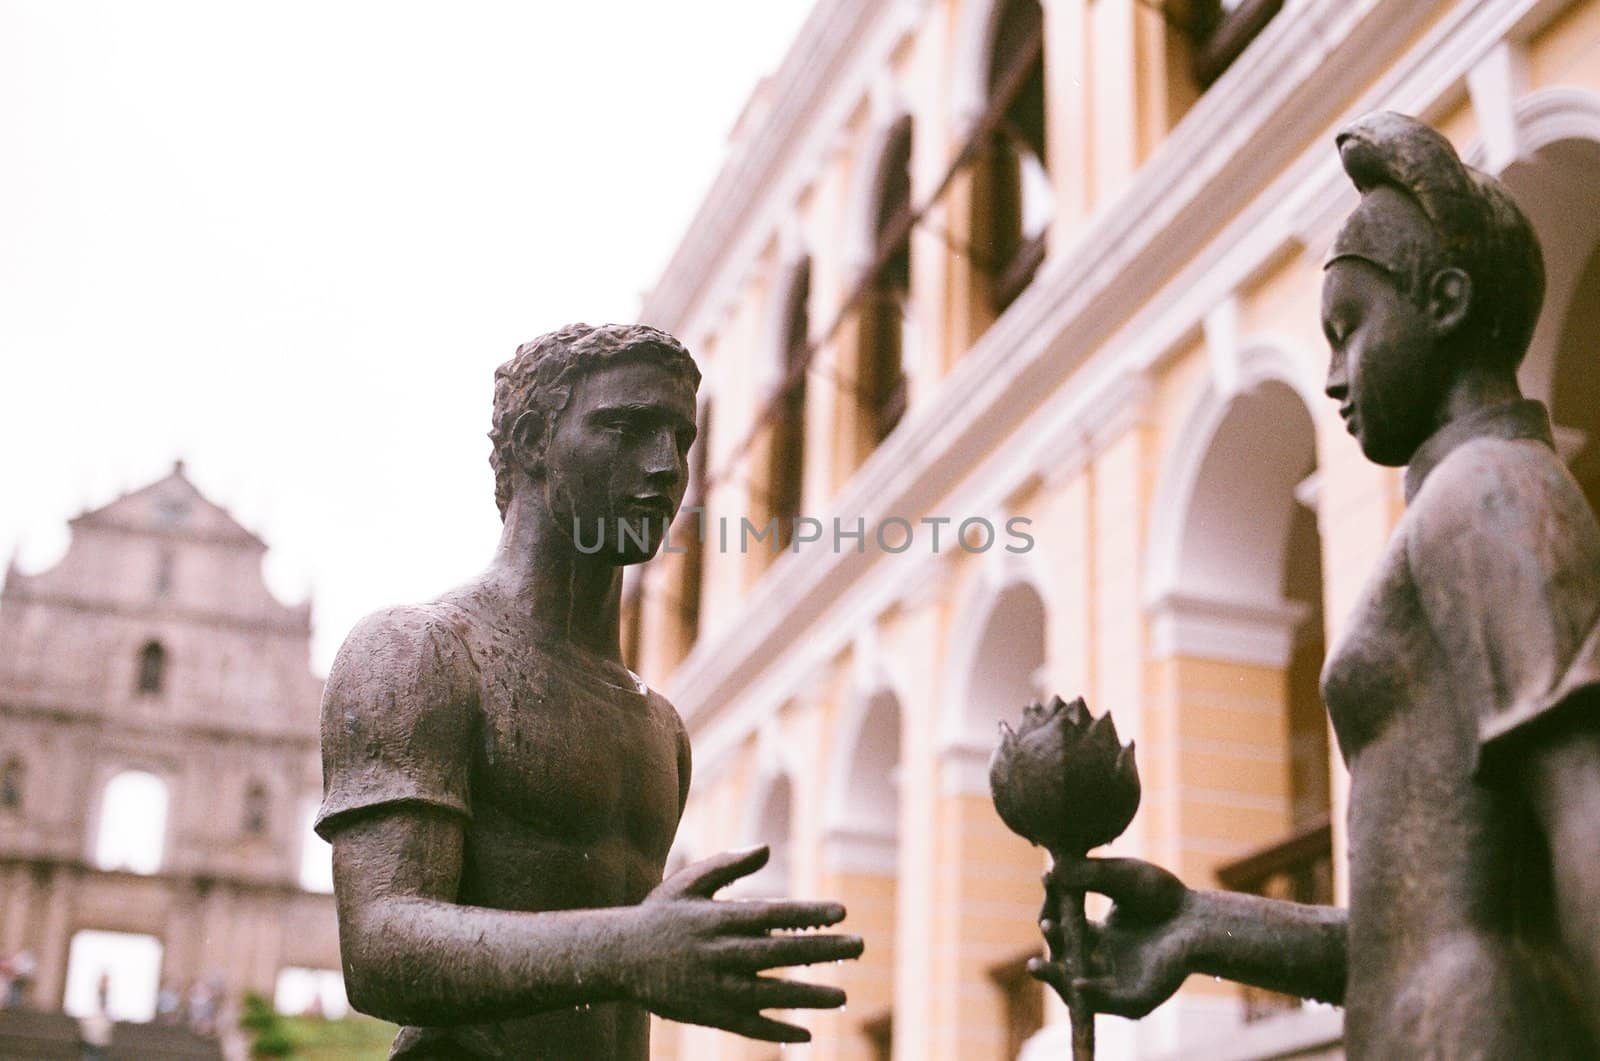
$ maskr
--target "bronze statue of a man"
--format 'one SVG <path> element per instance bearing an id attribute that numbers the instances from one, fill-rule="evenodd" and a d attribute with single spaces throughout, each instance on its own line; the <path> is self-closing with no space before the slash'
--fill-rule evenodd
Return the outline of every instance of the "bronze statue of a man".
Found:
<path id="1" fill-rule="evenodd" d="M 761 1010 L 842 1006 L 842 990 L 757 975 L 762 970 L 856 957 L 862 944 L 851 936 L 782 932 L 836 924 L 845 914 L 834 902 L 714 901 L 717 889 L 762 867 L 766 848 L 720 855 L 661 879 L 690 783 L 690 744 L 676 710 L 623 666 L 619 646 L 620 571 L 655 554 L 685 492 L 687 454 L 695 436 L 698 369 L 677 339 L 649 327 L 572 325 L 525 344 L 496 374 L 491 460 L 504 526 L 496 556 L 482 575 L 431 603 L 389 609 L 364 619 L 348 636 L 331 670 L 323 706 L 324 797 L 316 829 L 332 843 L 343 961 L 353 1006 L 404 1025 L 391 1056 L 398 1058 L 646 1058 L 649 1012 L 772 1041 L 806 1041 L 806 1030 L 762 1015 Z"/>
<path id="2" fill-rule="evenodd" d="M 1100 891 L 1116 901 L 1111 916 L 1097 931 L 1089 974 L 1070 982 L 1061 964 L 1039 961 L 1034 974 L 1108 1012 L 1139 1017 L 1167 998 L 1194 971 L 1344 1005 L 1350 1058 L 1578 1059 L 1600 1057 L 1600 527 L 1554 448 L 1546 409 L 1520 394 L 1516 376 L 1544 298 L 1541 256 L 1531 227 L 1501 185 L 1462 164 L 1447 139 L 1410 118 L 1375 113 L 1337 136 L 1342 162 L 1363 198 L 1341 231 L 1326 267 L 1321 316 L 1332 354 L 1326 389 L 1369 460 L 1405 467 L 1409 507 L 1323 671 L 1323 694 L 1351 777 L 1349 800 L 1350 904 L 1346 911 L 1195 890 L 1148 862 L 1115 859 L 1059 864 L 1053 887 Z"/>

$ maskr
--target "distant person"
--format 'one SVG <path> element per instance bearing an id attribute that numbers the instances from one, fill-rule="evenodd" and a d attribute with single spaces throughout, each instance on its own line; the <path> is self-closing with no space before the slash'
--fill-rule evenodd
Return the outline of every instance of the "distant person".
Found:
<path id="1" fill-rule="evenodd" d="M 214 1034 L 217 996 L 210 985 L 203 981 L 195 981 L 189 989 L 187 1003 L 187 1016 L 190 1029 L 200 1035 L 209 1036 Z"/>
<path id="2" fill-rule="evenodd" d="M 12 1008 L 21 1008 L 28 1005 L 31 993 L 32 981 L 37 968 L 37 961 L 31 950 L 23 949 L 15 954 L 10 961 L 10 981 L 7 996 L 7 1007 Z"/>
<path id="3" fill-rule="evenodd" d="M 102 1011 L 97 1011 L 79 1019 L 78 1024 L 80 1055 L 83 1061 L 104 1061 L 107 1057 L 114 1037 L 114 1022 Z"/>
<path id="4" fill-rule="evenodd" d="M 170 1025 L 180 1022 L 182 1005 L 181 995 L 177 988 L 169 981 L 162 984 L 158 993 L 156 1009 L 156 1019 L 158 1023 Z"/>

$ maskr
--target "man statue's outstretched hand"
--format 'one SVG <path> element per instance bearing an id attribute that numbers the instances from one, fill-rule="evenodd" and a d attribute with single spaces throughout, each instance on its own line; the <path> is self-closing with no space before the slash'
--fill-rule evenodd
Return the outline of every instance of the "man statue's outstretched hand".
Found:
<path id="1" fill-rule="evenodd" d="M 760 975 L 763 970 L 858 958 L 863 949 L 859 936 L 808 933 L 803 930 L 836 925 L 846 913 L 840 903 L 775 900 L 715 900 L 717 890 L 764 867 L 770 855 L 766 845 L 715 855 L 683 868 L 663 881 L 636 909 L 623 983 L 633 999 L 663 1018 L 724 1029 L 750 1038 L 779 1042 L 808 1042 L 811 1034 L 804 1028 L 762 1016 L 762 1009 L 838 1008 L 846 1002 L 844 991 L 836 987 L 798 982 Z"/>

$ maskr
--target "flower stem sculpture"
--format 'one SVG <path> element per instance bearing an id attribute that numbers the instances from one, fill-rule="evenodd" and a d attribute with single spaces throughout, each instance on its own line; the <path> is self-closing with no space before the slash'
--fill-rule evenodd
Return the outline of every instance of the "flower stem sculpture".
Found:
<path id="1" fill-rule="evenodd" d="M 1080 697 L 1067 704 L 1057 695 L 1046 706 L 1036 702 L 1025 708 L 1018 731 L 1000 722 L 1001 741 L 990 762 L 991 795 L 998 814 L 1011 830 L 1050 852 L 1054 864 L 1084 859 L 1090 849 L 1111 842 L 1125 830 L 1138 808 L 1141 792 L 1132 743 L 1122 746 L 1109 712 L 1095 718 Z M 1057 893 L 1058 909 L 1047 913 L 1057 926 L 1050 938 L 1049 965 L 1057 971 L 1037 973 L 1054 987 L 1068 1006 L 1072 1028 L 1074 1061 L 1092 1061 L 1094 1053 L 1094 1011 L 1072 984 L 1088 975 L 1089 942 L 1082 890 Z"/>

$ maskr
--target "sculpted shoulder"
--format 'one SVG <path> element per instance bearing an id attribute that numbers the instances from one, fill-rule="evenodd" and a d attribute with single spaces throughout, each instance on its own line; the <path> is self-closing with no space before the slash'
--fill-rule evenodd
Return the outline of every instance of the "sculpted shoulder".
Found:
<path id="1" fill-rule="evenodd" d="M 339 699 L 365 699 L 382 687 L 395 697 L 455 700 L 475 683 L 476 668 L 462 640 L 457 610 L 444 602 L 396 606 L 369 614 L 354 626 L 339 649 L 329 675 L 325 705 Z"/>
<path id="2" fill-rule="evenodd" d="M 1454 552 L 1461 547 L 1460 537 L 1491 540 L 1498 549 L 1545 547 L 1555 534 L 1582 553 L 1596 549 L 1594 518 L 1578 486 L 1557 455 L 1545 445 L 1533 441 L 1484 438 L 1465 443 L 1432 470 L 1414 504 L 1415 546 L 1425 552 Z"/>

